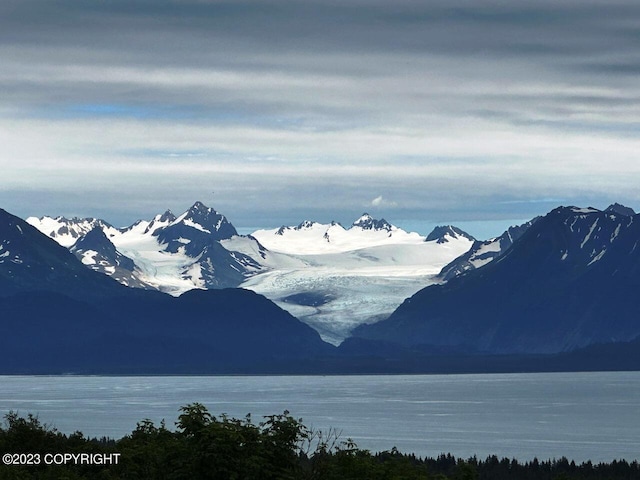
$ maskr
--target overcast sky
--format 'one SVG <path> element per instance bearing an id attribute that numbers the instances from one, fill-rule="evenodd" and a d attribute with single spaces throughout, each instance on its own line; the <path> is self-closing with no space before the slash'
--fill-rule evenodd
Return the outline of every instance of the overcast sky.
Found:
<path id="1" fill-rule="evenodd" d="M 3 0 L 0 6 L 0 207 L 18 215 L 63 215 L 100 216 L 120 227 L 170 208 L 178 214 L 198 199 L 218 209 L 241 229 L 297 223 L 304 219 L 350 223 L 364 211 L 422 233 L 433 223 L 456 223 L 482 236 L 564 204 L 603 208 L 615 201 L 640 208 L 640 2 L 572 0 L 535 1 L 295 0 L 278 1 L 118 0 Z"/>

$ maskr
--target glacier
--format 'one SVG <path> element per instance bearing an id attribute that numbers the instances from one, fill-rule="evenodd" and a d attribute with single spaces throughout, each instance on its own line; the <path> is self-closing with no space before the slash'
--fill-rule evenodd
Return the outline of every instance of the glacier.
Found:
<path id="1" fill-rule="evenodd" d="M 118 253 L 133 261 L 135 278 L 147 288 L 153 288 L 176 296 L 193 289 L 220 288 L 212 279 L 222 275 L 223 269 L 237 273 L 234 286 L 251 290 L 263 295 L 318 331 L 324 340 L 337 345 L 350 335 L 352 329 L 364 323 L 372 323 L 387 317 L 407 298 L 426 286 L 443 281 L 437 276 L 443 267 L 470 249 L 475 239 L 457 229 L 440 227 L 441 234 L 437 238 L 404 231 L 383 219 L 377 220 L 365 213 L 347 229 L 335 221 L 328 224 L 305 221 L 296 226 L 267 230 L 258 230 L 249 235 L 238 235 L 233 226 L 214 210 L 198 202 L 177 218 L 169 211 L 148 221 L 141 220 L 128 227 L 117 229 L 99 218 L 67 219 L 63 217 L 29 217 L 26 221 L 69 249 L 95 227 L 101 228 Z M 211 256 L 206 250 L 215 246 L 226 255 Z M 92 266 L 93 253 L 84 252 L 84 263 Z M 102 264 L 104 274 L 112 274 L 114 269 Z"/>

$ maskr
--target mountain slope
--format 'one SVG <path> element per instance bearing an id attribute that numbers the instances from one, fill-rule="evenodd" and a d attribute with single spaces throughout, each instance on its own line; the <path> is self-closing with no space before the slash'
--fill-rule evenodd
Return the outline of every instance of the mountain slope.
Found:
<path id="1" fill-rule="evenodd" d="M 512 245 L 539 217 L 536 217 L 530 221 L 518 226 L 513 226 L 498 237 L 483 241 L 476 240 L 468 251 L 445 266 L 440 272 L 438 277 L 444 281 L 447 281 L 454 277 L 483 266 L 504 254 Z"/>
<path id="2" fill-rule="evenodd" d="M 9 295 L 26 291 L 48 291 L 65 293 L 73 297 L 92 298 L 125 289 L 115 281 L 103 275 L 97 275 L 79 262 L 69 250 L 43 234 L 21 219 L 10 214 L 0 208 L 0 295 Z"/>
<path id="3" fill-rule="evenodd" d="M 96 226 L 77 240 L 69 249 L 83 264 L 98 272 L 108 275 L 120 283 L 126 286 L 138 288 L 151 288 L 148 284 L 141 279 L 141 273 L 133 261 L 133 260 L 118 252 L 113 244 L 106 236 L 102 228 Z"/>
<path id="4" fill-rule="evenodd" d="M 19 218 L 0 210 L 0 344 L 0 373 L 62 373 L 67 372 L 148 373 L 208 373 L 290 371 L 292 363 L 332 351 L 332 347 L 320 340 L 319 334 L 259 294 L 241 289 L 192 291 L 176 298 L 159 292 L 125 287 L 111 278 L 86 267 L 72 253 Z M 97 249 L 93 259 L 104 246 L 106 254 L 113 253 L 99 228 L 77 242 Z"/>
<path id="5" fill-rule="evenodd" d="M 637 216 L 593 209 L 560 207 L 538 220 L 499 258 L 483 267 L 454 278 L 444 284 L 427 287 L 405 301 L 388 319 L 373 325 L 359 327 L 353 334 L 363 338 L 392 341 L 404 345 L 428 345 L 494 353 L 545 353 L 566 351 L 602 341 L 628 341 L 640 334 L 640 301 L 636 294 L 640 286 L 640 220 Z"/>

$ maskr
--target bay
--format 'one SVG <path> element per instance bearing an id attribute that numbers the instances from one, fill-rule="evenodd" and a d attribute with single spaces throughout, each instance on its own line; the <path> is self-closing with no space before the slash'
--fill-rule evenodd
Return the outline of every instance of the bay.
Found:
<path id="1" fill-rule="evenodd" d="M 556 373 L 445 375 L 296 376 L 0 376 L 0 414 L 12 411 L 37 414 L 40 420 L 67 434 L 78 430 L 89 436 L 121 437 L 131 432 L 139 421 L 146 418 L 158 423 L 163 419 L 172 430 L 181 406 L 195 402 L 204 403 L 213 415 L 224 413 L 238 418 L 250 413 L 255 421 L 260 421 L 264 415 L 278 414 L 286 410 L 309 426 L 327 432 L 331 427 L 341 432 L 341 439 L 352 438 L 359 447 L 375 451 L 388 450 L 395 446 L 402 452 L 433 456 L 448 452 L 461 457 L 494 455 L 524 460 L 566 457 L 578 461 L 638 460 L 640 456 L 640 372 L 590 372 L 586 373 Z"/>

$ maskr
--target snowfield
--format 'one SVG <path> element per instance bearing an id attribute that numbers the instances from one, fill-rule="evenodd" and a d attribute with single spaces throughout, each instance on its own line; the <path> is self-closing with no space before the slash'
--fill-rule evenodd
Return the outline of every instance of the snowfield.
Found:
<path id="1" fill-rule="evenodd" d="M 141 272 L 140 278 L 150 285 L 172 295 L 177 296 L 186 291 L 196 288 L 204 288 L 204 284 L 199 275 L 199 271 L 193 270 L 194 259 L 181 252 L 175 253 L 170 253 L 163 250 L 163 246 L 158 242 L 156 237 L 126 232 L 120 236 L 111 239 L 119 252 L 132 259 Z"/>
<path id="2" fill-rule="evenodd" d="M 426 239 L 415 232 L 406 232 L 394 226 L 390 226 L 390 230 L 382 229 L 378 230 L 368 229 L 353 226 L 347 230 L 338 223 L 324 224 L 306 221 L 295 227 L 283 227 L 279 229 L 265 230 L 258 230 L 251 234 L 263 245 L 271 251 L 296 255 L 301 254 L 322 254 L 346 252 L 373 246 L 389 245 L 420 244 Z M 366 216 L 362 216 L 355 224 Z"/>

